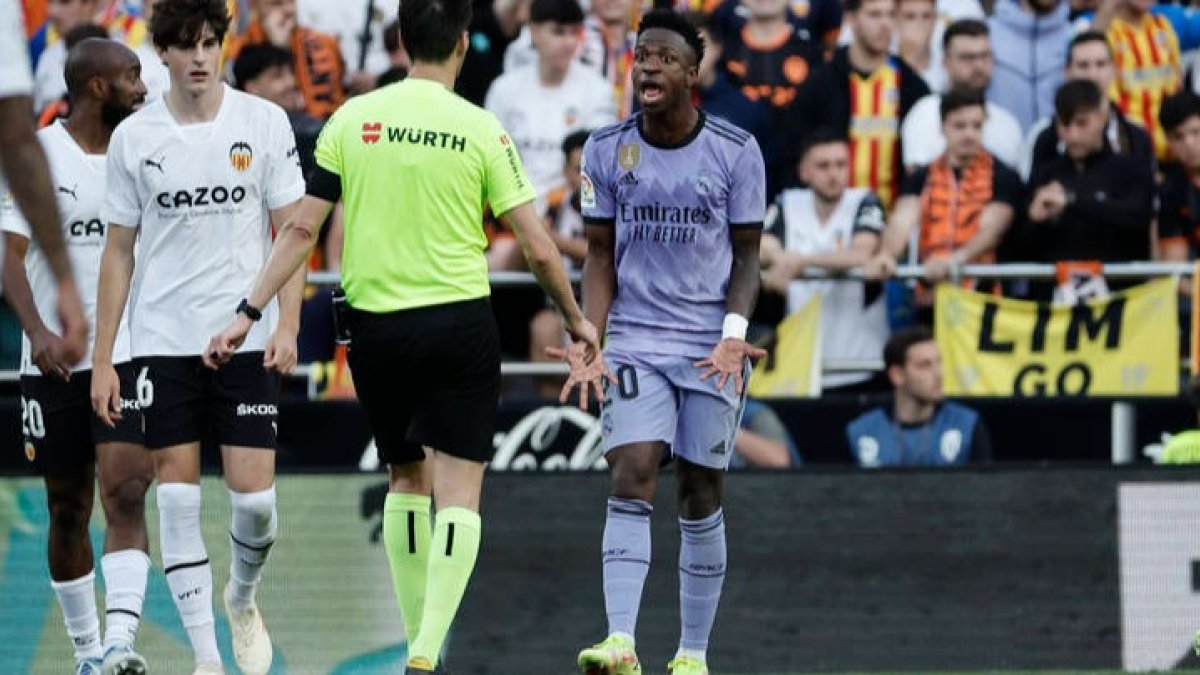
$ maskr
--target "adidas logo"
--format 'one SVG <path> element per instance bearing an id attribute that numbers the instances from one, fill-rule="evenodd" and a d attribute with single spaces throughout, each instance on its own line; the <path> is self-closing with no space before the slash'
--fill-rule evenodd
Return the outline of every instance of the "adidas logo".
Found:
<path id="1" fill-rule="evenodd" d="M 639 182 L 636 176 L 631 172 L 624 175 L 618 182 L 622 185 L 636 186 Z"/>

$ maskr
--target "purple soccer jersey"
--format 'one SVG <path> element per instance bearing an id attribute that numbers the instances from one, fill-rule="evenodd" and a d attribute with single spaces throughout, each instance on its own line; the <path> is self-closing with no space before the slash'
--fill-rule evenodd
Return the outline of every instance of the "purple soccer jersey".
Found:
<path id="1" fill-rule="evenodd" d="M 610 221 L 615 226 L 616 291 L 607 326 L 607 347 L 630 352 L 705 358 L 720 339 L 733 256 L 730 228 L 762 226 L 765 208 L 765 172 L 760 150 L 752 135 L 724 120 L 701 112 L 696 131 L 678 147 L 654 146 L 640 134 L 641 114 L 595 131 L 585 145 L 581 193 L 583 215 L 591 221 Z"/>

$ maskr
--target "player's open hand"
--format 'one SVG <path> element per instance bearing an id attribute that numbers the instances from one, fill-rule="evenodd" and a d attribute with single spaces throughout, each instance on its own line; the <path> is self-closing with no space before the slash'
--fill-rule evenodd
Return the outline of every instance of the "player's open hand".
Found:
<path id="1" fill-rule="evenodd" d="M 250 319 L 243 314 L 239 313 L 233 322 L 224 330 L 212 338 L 201 356 L 205 366 L 215 370 L 230 360 L 244 341 L 252 326 Z"/>
<path id="2" fill-rule="evenodd" d="M 602 352 L 581 340 L 576 340 L 566 348 L 554 347 L 547 347 L 546 352 L 549 356 L 566 362 L 569 366 L 569 373 L 560 395 L 559 403 L 566 404 L 574 388 L 579 387 L 579 408 L 585 411 L 588 407 L 591 395 L 595 401 L 604 402 L 604 385 L 605 379 L 615 384 L 617 380 L 604 361 Z"/>
<path id="3" fill-rule="evenodd" d="M 297 337 L 295 332 L 284 328 L 277 328 L 266 346 L 263 365 L 267 370 L 274 370 L 283 375 L 289 375 L 294 371 L 298 360 Z"/>
<path id="4" fill-rule="evenodd" d="M 44 328 L 30 335 L 31 359 L 42 374 L 59 378 L 64 381 L 69 381 L 71 373 L 71 366 L 56 359 L 55 355 L 64 353 L 65 348 L 62 344 L 62 338 L 47 329 Z"/>
<path id="5" fill-rule="evenodd" d="M 735 338 L 725 338 L 717 344 L 708 358 L 695 362 L 695 367 L 704 369 L 700 380 L 706 380 L 713 376 L 717 376 L 716 386 L 719 392 L 723 389 L 732 377 L 736 393 L 742 395 L 745 385 L 745 367 L 747 359 L 753 360 L 767 356 L 767 350 L 752 345 L 743 340 Z"/>
<path id="6" fill-rule="evenodd" d="M 101 421 L 110 428 L 115 428 L 116 422 L 122 419 L 122 400 L 120 392 L 120 380 L 115 368 L 110 364 L 93 364 L 93 369 L 91 387 L 91 399 L 93 409 Z"/>
<path id="7" fill-rule="evenodd" d="M 59 283 L 58 309 L 59 319 L 62 327 L 62 338 L 51 346 L 51 357 L 56 363 L 63 364 L 70 368 L 81 362 L 86 354 L 89 331 L 89 324 L 84 312 L 81 300 L 73 281 Z"/>

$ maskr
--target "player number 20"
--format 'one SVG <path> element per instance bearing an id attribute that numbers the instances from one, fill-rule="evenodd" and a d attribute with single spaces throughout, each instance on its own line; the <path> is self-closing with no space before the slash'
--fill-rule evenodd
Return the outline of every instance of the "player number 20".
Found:
<path id="1" fill-rule="evenodd" d="M 148 367 L 143 367 L 140 371 L 136 381 L 137 396 L 139 408 L 147 408 L 153 405 L 154 398 L 154 387 L 153 383 L 148 376 Z"/>
<path id="2" fill-rule="evenodd" d="M 45 438 L 45 426 L 43 412 L 39 402 L 35 400 L 28 400 L 22 396 L 21 400 L 22 412 L 22 430 L 24 435 L 31 438 L 40 439 Z"/>

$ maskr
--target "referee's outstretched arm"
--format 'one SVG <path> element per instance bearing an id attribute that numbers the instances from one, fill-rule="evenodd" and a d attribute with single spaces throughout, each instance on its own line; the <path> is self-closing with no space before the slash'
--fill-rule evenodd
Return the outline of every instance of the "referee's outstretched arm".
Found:
<path id="1" fill-rule="evenodd" d="M 562 316 L 568 330 L 576 339 L 584 339 L 578 332 L 585 322 L 583 313 L 575 299 L 570 282 L 562 263 L 561 253 L 555 245 L 544 223 L 538 217 L 531 202 L 525 202 L 500 215 L 500 219 L 514 234 L 530 269 L 544 290 L 549 294 Z"/>
<path id="2" fill-rule="evenodd" d="M 301 268 L 318 239 L 321 227 L 334 207 L 334 203 L 310 194 L 303 198 L 296 213 L 278 232 L 268 260 L 261 272 L 247 300 L 252 307 L 263 308 Z M 230 359 L 243 342 L 253 323 L 245 313 L 238 313 L 233 322 L 226 330 L 213 337 L 203 355 L 204 364 L 210 368 L 216 368 Z"/>

